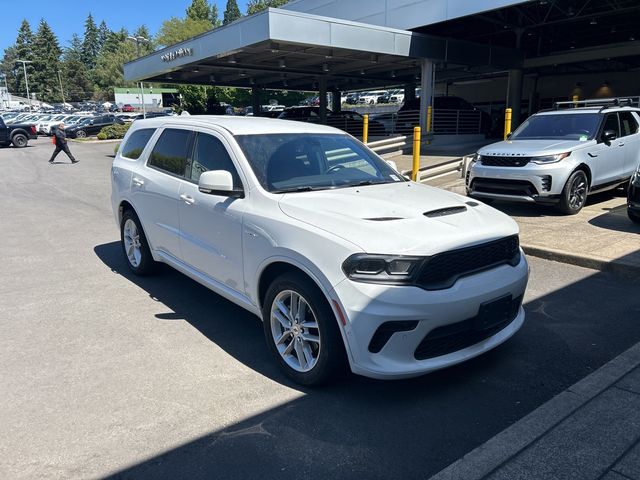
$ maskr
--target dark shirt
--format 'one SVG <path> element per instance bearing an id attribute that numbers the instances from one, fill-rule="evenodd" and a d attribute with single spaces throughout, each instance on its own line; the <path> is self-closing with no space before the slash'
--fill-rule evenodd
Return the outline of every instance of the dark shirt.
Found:
<path id="1" fill-rule="evenodd" d="M 54 133 L 56 141 L 56 145 L 62 145 L 60 146 L 67 144 L 67 138 L 66 133 L 63 129 L 59 128 L 56 128 Z"/>

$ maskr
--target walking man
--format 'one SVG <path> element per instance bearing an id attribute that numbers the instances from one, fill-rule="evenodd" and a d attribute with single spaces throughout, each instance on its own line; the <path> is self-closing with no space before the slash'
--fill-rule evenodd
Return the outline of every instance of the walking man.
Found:
<path id="1" fill-rule="evenodd" d="M 78 163 L 78 160 L 76 160 L 70 151 L 67 142 L 67 138 L 64 123 L 61 123 L 54 131 L 56 148 L 51 157 L 48 163 L 52 163 L 58 154 L 63 150 L 70 159 L 72 164 Z"/>

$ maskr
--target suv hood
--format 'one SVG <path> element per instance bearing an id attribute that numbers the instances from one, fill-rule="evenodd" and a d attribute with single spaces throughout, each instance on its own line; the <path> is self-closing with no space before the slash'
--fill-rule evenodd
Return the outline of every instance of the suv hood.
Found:
<path id="1" fill-rule="evenodd" d="M 594 140 L 587 141 L 567 140 L 508 140 L 489 145 L 482 148 L 477 152 L 481 155 L 512 156 L 540 156 L 566 152 L 575 150 L 595 143 Z"/>
<path id="2" fill-rule="evenodd" d="M 336 235 L 360 247 L 364 252 L 384 254 L 428 255 L 501 238 L 518 233 L 518 226 L 510 217 L 486 205 L 471 199 L 433 187 L 408 182 L 338 189 L 284 194 L 279 203 L 282 212 L 288 216 Z M 458 209 L 441 215 L 433 211 L 456 207 Z"/>

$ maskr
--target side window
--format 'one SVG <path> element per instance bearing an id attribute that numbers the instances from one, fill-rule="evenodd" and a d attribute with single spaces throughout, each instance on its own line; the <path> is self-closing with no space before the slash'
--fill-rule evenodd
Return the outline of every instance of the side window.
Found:
<path id="1" fill-rule="evenodd" d="M 229 155 L 227 150 L 220 140 L 214 136 L 202 133 L 197 133 L 196 141 L 190 174 L 190 179 L 195 182 L 198 182 L 200 175 L 204 172 L 214 170 L 224 170 L 228 171 L 232 174 L 233 180 L 234 188 L 239 188 L 241 183 L 234 165 Z"/>
<path id="2" fill-rule="evenodd" d="M 638 124 L 632 113 L 628 112 L 622 112 L 618 115 L 620 115 L 621 129 L 621 135 L 624 136 L 632 135 L 638 133 Z"/>
<path id="3" fill-rule="evenodd" d="M 605 120 L 604 126 L 603 128 L 603 132 L 609 130 L 615 131 L 617 135 L 620 136 L 618 117 L 617 113 L 612 113 L 614 114 L 607 114 Z"/>
<path id="4" fill-rule="evenodd" d="M 190 151 L 192 132 L 188 130 L 174 129 L 165 129 L 155 145 L 148 160 L 147 165 L 177 176 L 184 176 L 188 157 Z"/>
<path id="5" fill-rule="evenodd" d="M 121 150 L 121 155 L 124 157 L 135 160 L 139 158 L 148 142 L 155 130 L 153 129 L 142 129 L 134 132 L 128 139 Z"/>

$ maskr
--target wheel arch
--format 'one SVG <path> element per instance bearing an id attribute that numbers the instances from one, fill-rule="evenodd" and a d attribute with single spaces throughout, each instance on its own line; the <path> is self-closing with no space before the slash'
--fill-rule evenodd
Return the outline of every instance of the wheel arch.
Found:
<path id="1" fill-rule="evenodd" d="M 592 178 L 593 178 L 591 170 L 589 166 L 585 163 L 581 163 L 574 169 L 572 173 L 578 170 L 580 170 L 584 171 L 587 177 L 588 182 L 590 190 L 592 186 Z"/>

